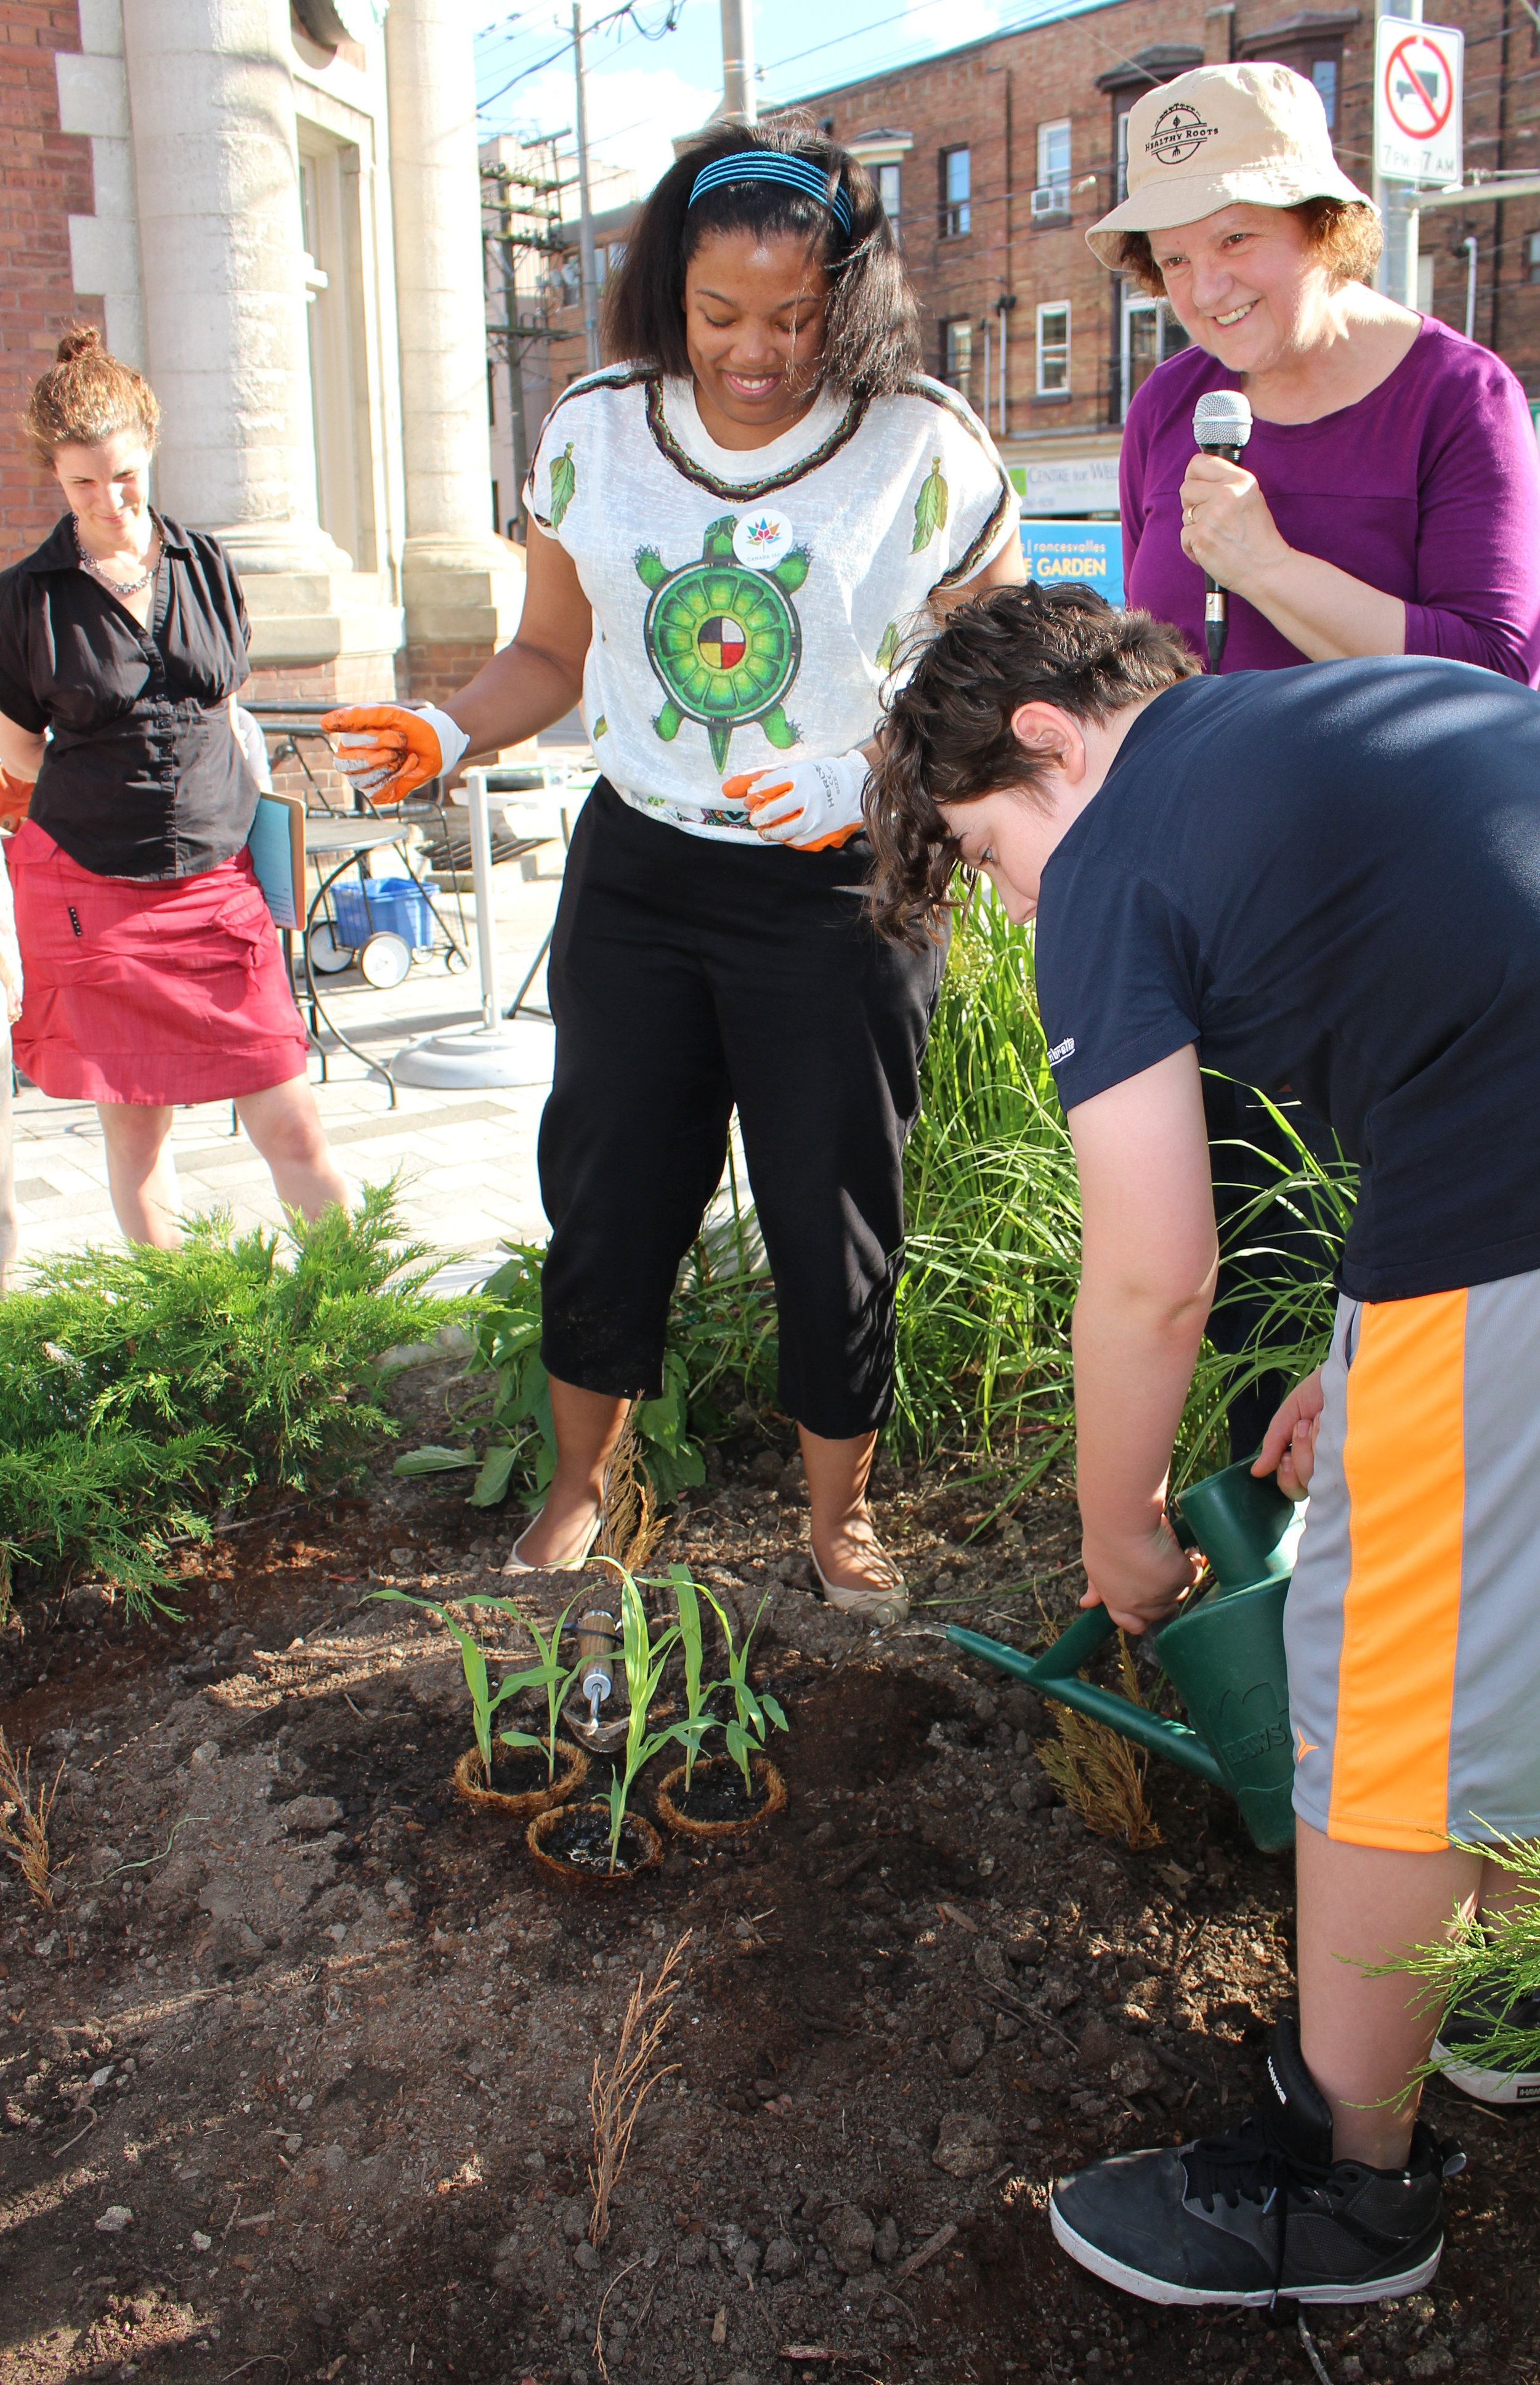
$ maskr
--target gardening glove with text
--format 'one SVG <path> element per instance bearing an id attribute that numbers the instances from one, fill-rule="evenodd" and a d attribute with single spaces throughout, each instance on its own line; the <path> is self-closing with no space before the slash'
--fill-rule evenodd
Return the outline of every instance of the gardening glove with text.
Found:
<path id="1" fill-rule="evenodd" d="M 319 725 L 333 743 L 334 760 L 357 790 L 372 802 L 396 804 L 433 777 L 451 773 L 470 744 L 468 735 L 445 713 L 432 706 L 410 709 L 395 706 L 345 706 L 324 714 Z"/>
<path id="2" fill-rule="evenodd" d="M 864 828 L 862 798 L 870 768 L 864 753 L 857 749 L 840 757 L 799 760 L 741 774 L 722 782 L 725 797 L 746 807 L 751 824 L 763 838 L 808 852 L 841 846 Z"/>

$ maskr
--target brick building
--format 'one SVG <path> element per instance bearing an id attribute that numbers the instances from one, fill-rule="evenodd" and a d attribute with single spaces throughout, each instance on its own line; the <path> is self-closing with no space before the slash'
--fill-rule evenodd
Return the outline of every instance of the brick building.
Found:
<path id="1" fill-rule="evenodd" d="M 1316 81 L 1345 171 L 1370 188 L 1374 12 L 1355 7 L 1288 9 L 1287 0 L 1112 0 L 808 97 L 797 106 L 869 164 L 895 217 L 923 313 L 928 368 L 967 393 L 1023 474 L 1028 512 L 1111 513 L 1121 422 L 1138 382 L 1183 339 L 1168 308 L 1103 269 L 1085 244 L 1084 229 L 1122 195 L 1126 114 L 1142 91 L 1205 61 L 1278 59 Z M 1496 348 L 1540 399 L 1540 26 L 1504 0 L 1439 0 L 1437 18 L 1466 31 L 1466 172 L 1488 178 L 1485 186 L 1423 213 L 1416 304 L 1463 330 L 1470 301 L 1475 336 Z"/>
<path id="2" fill-rule="evenodd" d="M 0 564 L 13 561 L 44 537 L 61 510 L 56 483 L 27 458 L 15 420 L 65 325 L 86 318 L 103 324 L 109 346 L 146 372 L 164 409 L 154 490 L 169 514 L 222 537 L 242 569 L 253 622 L 254 694 L 308 700 L 403 693 L 442 698 L 511 633 L 522 601 L 522 556 L 492 530 L 483 284 L 470 10 L 453 0 L 0 0 L 0 212 L 7 271 L 0 304 Z"/>

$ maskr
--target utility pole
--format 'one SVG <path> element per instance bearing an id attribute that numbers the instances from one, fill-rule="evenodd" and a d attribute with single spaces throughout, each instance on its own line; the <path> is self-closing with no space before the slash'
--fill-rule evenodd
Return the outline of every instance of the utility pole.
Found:
<path id="1" fill-rule="evenodd" d="M 727 120 L 751 126 L 757 119 L 753 47 L 753 0 L 720 0 L 723 72 L 723 117 Z"/>
<path id="2" fill-rule="evenodd" d="M 580 201 L 580 252 L 583 327 L 588 370 L 597 369 L 600 360 L 598 324 L 598 294 L 590 188 L 586 100 L 582 46 L 582 0 L 574 0 L 572 14 L 572 42 L 576 100 L 575 125 Z"/>

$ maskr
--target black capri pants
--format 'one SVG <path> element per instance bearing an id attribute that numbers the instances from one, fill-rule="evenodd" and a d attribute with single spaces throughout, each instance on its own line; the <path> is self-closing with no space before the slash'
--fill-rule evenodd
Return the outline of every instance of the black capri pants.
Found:
<path id="1" fill-rule="evenodd" d="M 819 1437 L 848 1439 L 881 1426 L 893 1405 L 895 1301 L 903 1245 L 902 1150 L 920 1106 L 919 1068 L 945 958 L 944 945 L 909 953 L 878 937 L 861 896 L 869 858 L 864 841 L 816 855 L 703 839 L 633 810 L 600 778 L 582 810 L 571 844 L 547 968 L 557 1065 L 538 1141 L 541 1192 L 553 1230 L 544 1271 L 542 1358 L 557 1379 L 613 1397 L 657 1394 L 668 1315 L 678 1270 L 721 1178 L 734 1104 L 779 1308 L 780 1405 Z"/>

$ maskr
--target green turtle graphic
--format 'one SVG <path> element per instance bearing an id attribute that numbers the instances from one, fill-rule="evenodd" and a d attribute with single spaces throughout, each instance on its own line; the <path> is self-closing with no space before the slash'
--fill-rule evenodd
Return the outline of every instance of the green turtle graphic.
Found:
<path id="1" fill-rule="evenodd" d="M 739 565 L 732 548 L 737 516 L 725 516 L 707 526 L 700 561 L 669 571 L 655 548 L 642 547 L 634 557 L 637 573 L 651 593 L 642 630 L 648 658 L 665 692 L 665 701 L 653 724 L 661 740 L 672 740 L 685 718 L 706 725 L 715 767 L 724 769 L 733 727 L 757 721 L 772 746 L 788 749 L 800 734 L 783 712 L 783 702 L 800 668 L 802 638 L 798 618 L 788 599 L 807 579 L 810 560 L 805 549 L 795 549 L 768 572 Z"/>

